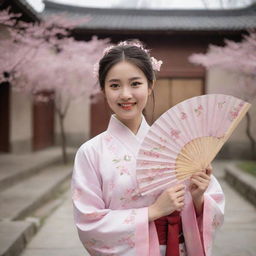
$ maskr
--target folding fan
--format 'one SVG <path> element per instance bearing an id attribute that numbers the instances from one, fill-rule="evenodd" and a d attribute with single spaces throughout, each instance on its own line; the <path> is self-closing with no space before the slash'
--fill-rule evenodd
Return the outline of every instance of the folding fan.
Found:
<path id="1" fill-rule="evenodd" d="M 162 190 L 184 180 L 188 179 L 193 173 L 207 168 L 220 150 L 251 106 L 250 104 L 242 100 L 232 96 L 220 94 L 210 94 L 191 98 L 180 103 L 171 108 L 159 117 L 150 128 L 140 147 L 137 158 L 137 167 L 136 172 L 138 187 L 138 191 L 142 196 L 157 190 Z"/>

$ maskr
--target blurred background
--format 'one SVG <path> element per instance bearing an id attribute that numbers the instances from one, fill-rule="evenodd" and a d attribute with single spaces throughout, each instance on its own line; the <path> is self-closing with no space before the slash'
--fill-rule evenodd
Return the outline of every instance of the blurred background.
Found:
<path id="1" fill-rule="evenodd" d="M 147 120 L 151 123 L 169 108 L 188 98 L 204 94 L 220 93 L 235 96 L 251 103 L 252 107 L 222 149 L 213 164 L 215 174 L 223 186 L 227 202 L 225 223 L 217 236 L 213 255 L 224 256 L 235 255 L 239 256 L 256 255 L 256 246 L 254 241 L 256 236 L 256 146 L 256 0 L 191 0 L 187 1 L 169 0 L 115 0 L 111 1 L 31 0 L 1 0 L 0 5 L 0 200 L 0 255 L 37 255 L 86 255 L 79 241 L 73 224 L 69 188 L 73 158 L 77 149 L 83 142 L 105 130 L 111 113 L 99 91 L 97 79 L 93 73 L 94 65 L 102 55 L 104 48 L 119 41 L 129 39 L 140 39 L 151 51 L 151 55 L 163 62 L 155 88 L 155 109 L 151 99 L 146 109 Z"/>

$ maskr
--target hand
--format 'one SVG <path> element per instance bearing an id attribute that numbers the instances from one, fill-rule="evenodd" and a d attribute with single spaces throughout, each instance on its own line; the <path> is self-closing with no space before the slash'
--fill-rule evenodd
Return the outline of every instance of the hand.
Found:
<path id="1" fill-rule="evenodd" d="M 204 202 L 203 197 L 204 193 L 207 189 L 209 185 L 211 178 L 210 178 L 212 171 L 212 167 L 210 164 L 207 169 L 196 173 L 192 175 L 190 179 L 191 181 L 190 187 L 189 190 L 191 194 L 197 214 L 199 214 L 202 212 L 203 200 Z"/>
<path id="2" fill-rule="evenodd" d="M 181 184 L 178 184 L 175 186 L 165 190 L 157 199 L 154 204 L 153 204 L 148 208 L 149 216 L 149 221 L 152 221 L 159 218 L 163 216 L 166 216 L 170 214 L 175 211 L 181 211 L 184 205 L 185 186 Z"/>

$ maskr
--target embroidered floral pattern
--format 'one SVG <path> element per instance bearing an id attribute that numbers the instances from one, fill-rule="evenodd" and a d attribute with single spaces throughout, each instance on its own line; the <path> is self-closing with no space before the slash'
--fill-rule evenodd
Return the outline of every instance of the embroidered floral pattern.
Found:
<path id="1" fill-rule="evenodd" d="M 94 246 L 102 241 L 98 240 L 97 240 L 93 238 L 91 239 L 84 242 L 84 243 L 86 247 L 90 247 Z"/>
<path id="2" fill-rule="evenodd" d="M 115 182 L 112 180 L 109 184 L 109 189 L 112 191 L 115 187 Z"/>
<path id="3" fill-rule="evenodd" d="M 218 220 L 216 215 L 215 214 L 212 222 L 212 225 L 215 229 L 219 227 L 221 224 Z"/>
<path id="4" fill-rule="evenodd" d="M 84 214 L 88 219 L 93 220 L 100 219 L 106 215 L 106 212 L 91 212 L 93 213 L 88 213 Z"/>
<path id="5" fill-rule="evenodd" d="M 105 141 L 109 143 L 110 142 L 114 139 L 113 138 L 111 135 L 107 134 L 104 136 Z"/>
<path id="6" fill-rule="evenodd" d="M 126 154 L 126 156 L 125 154 L 123 159 L 126 161 L 131 161 L 132 156 L 131 158 L 131 156 Z"/>
<path id="7" fill-rule="evenodd" d="M 134 239 L 135 235 L 134 232 L 130 232 L 127 236 L 122 238 L 119 240 L 117 241 L 122 244 L 126 244 L 132 248 L 135 247 L 135 243 Z"/>
<path id="8" fill-rule="evenodd" d="M 125 175 L 130 175 L 129 169 L 127 167 L 123 166 L 118 166 L 117 169 L 119 169 L 120 173 L 120 175 L 122 175 L 127 174 Z"/>
<path id="9" fill-rule="evenodd" d="M 140 197 L 140 195 L 136 192 L 138 192 L 136 188 L 129 188 L 131 189 L 127 189 L 124 191 L 124 195 L 120 198 L 120 200 L 122 203 L 122 207 L 126 208 L 128 205 L 134 201 L 137 201 Z"/>
<path id="10" fill-rule="evenodd" d="M 89 240 L 84 242 L 85 247 L 92 248 L 89 251 L 92 253 L 93 250 L 93 255 L 102 256 L 107 254 L 108 255 L 112 256 L 116 256 L 115 252 L 114 254 L 115 248 L 114 246 L 107 245 L 104 241 L 92 238 L 92 239 Z M 102 253 L 96 252 L 95 253 L 92 247 L 96 247 L 100 249 Z"/>
<path id="11" fill-rule="evenodd" d="M 126 154 L 127 155 L 125 155 L 121 158 L 114 158 L 112 161 L 114 164 L 120 164 L 122 165 L 117 165 L 116 168 L 117 169 L 118 169 L 120 173 L 120 175 L 125 175 L 123 174 L 130 175 L 130 173 L 129 168 L 125 166 L 125 162 L 130 162 L 132 157 L 131 156 Z M 122 164 L 121 163 L 124 163 Z"/>
<path id="12" fill-rule="evenodd" d="M 136 211 L 133 209 L 131 212 L 131 213 L 124 221 L 125 224 L 135 224 Z"/>
<path id="13" fill-rule="evenodd" d="M 78 188 L 75 188 L 73 192 L 72 198 L 75 202 L 77 200 L 81 197 L 82 191 L 82 190 Z"/>
<path id="14" fill-rule="evenodd" d="M 117 163 L 121 162 L 121 159 L 116 159 L 116 158 L 112 160 L 112 162 Z"/>

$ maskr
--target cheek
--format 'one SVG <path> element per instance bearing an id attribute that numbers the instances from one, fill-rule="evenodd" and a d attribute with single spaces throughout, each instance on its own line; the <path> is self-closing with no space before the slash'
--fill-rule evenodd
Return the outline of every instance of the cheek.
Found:
<path id="1" fill-rule="evenodd" d="M 146 104 L 146 103 L 148 99 L 149 93 L 148 94 L 148 89 L 146 89 L 139 91 L 137 94 L 137 98 L 142 104 Z"/>
<path id="2" fill-rule="evenodd" d="M 111 92 L 110 94 L 107 90 L 105 93 L 106 102 L 107 101 L 109 105 L 111 105 L 115 104 L 116 100 L 116 96 L 115 93 Z"/>

